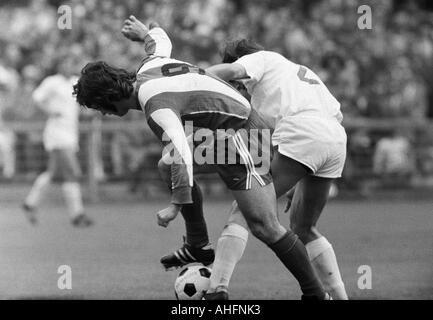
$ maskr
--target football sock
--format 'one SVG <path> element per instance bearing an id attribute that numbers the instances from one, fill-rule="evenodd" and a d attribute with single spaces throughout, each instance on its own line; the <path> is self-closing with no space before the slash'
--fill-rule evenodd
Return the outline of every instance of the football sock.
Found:
<path id="1" fill-rule="evenodd" d="M 209 242 L 208 233 L 206 223 L 203 214 L 203 201 L 202 194 L 200 188 L 194 180 L 194 184 L 192 190 L 192 196 L 193 204 L 187 204 L 182 206 L 181 212 L 185 222 L 186 232 L 186 242 L 193 247 L 200 248 L 206 246 Z"/>
<path id="2" fill-rule="evenodd" d="M 269 246 L 275 253 L 282 262 L 298 281 L 302 291 L 305 296 L 316 296 L 321 298 L 325 296 L 324 290 L 320 282 L 316 276 L 313 268 L 310 263 L 307 252 L 303 244 L 293 232 L 289 230 L 281 239 Z"/>
<path id="3" fill-rule="evenodd" d="M 42 196 L 49 185 L 51 181 L 51 177 L 49 173 L 47 172 L 42 172 L 36 179 L 33 185 L 29 194 L 28 195 L 25 200 L 25 204 L 31 207 L 37 207 L 40 201 Z"/>
<path id="4" fill-rule="evenodd" d="M 80 186 L 78 182 L 66 182 L 62 184 L 62 190 L 64 195 L 65 201 L 70 213 L 71 218 L 73 218 L 83 213 L 84 210 L 83 207 L 81 192 Z"/>
<path id="5" fill-rule="evenodd" d="M 217 291 L 227 291 L 232 274 L 236 265 L 242 256 L 246 246 L 248 238 L 248 231 L 243 227 L 237 224 L 231 223 L 225 227 L 217 243 L 216 254 L 210 279 L 210 286 L 208 292 L 211 293 Z"/>
<path id="6" fill-rule="evenodd" d="M 332 245 L 328 242 L 326 238 L 323 236 L 306 244 L 306 248 L 311 262 L 326 291 L 331 295 L 334 300 L 347 300 L 348 298 L 342 278 L 339 269 L 334 251 Z"/>

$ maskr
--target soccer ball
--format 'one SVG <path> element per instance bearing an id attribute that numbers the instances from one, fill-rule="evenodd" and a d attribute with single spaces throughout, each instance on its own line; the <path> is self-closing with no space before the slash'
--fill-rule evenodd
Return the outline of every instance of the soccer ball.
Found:
<path id="1" fill-rule="evenodd" d="M 181 271 L 176 279 L 174 287 L 175 291 L 176 298 L 179 300 L 201 300 L 208 289 L 210 284 L 211 269 L 202 265 L 190 265 L 185 268 Z"/>

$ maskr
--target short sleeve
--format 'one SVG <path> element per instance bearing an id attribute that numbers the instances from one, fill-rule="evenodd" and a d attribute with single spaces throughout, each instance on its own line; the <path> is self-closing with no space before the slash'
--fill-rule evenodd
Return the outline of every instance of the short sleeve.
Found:
<path id="1" fill-rule="evenodd" d="M 245 69 L 247 74 L 251 79 L 252 80 L 256 82 L 259 82 L 263 76 L 265 71 L 265 60 L 264 51 L 260 51 L 255 53 L 247 55 L 246 55 L 238 59 L 235 63 L 242 65 Z"/>
<path id="2" fill-rule="evenodd" d="M 53 81 L 54 80 L 50 77 L 49 77 L 42 81 L 42 82 L 33 92 L 32 97 L 36 102 L 36 103 L 40 104 L 44 102 L 52 93 L 53 92 L 55 87 Z"/>

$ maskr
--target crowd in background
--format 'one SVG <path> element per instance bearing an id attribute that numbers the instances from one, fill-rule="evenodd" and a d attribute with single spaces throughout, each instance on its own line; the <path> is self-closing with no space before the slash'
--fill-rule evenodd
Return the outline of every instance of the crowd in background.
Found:
<path id="1" fill-rule="evenodd" d="M 225 40 L 238 37 L 249 37 L 260 43 L 267 49 L 279 52 L 295 62 L 307 65 L 318 74 L 341 103 L 345 119 L 362 117 L 383 118 L 404 118 L 420 120 L 433 117 L 433 10 L 428 1 L 364 0 L 362 4 L 372 8 L 372 29 L 359 29 L 358 20 L 361 15 L 357 10 L 361 3 L 356 0 L 170 0 L 76 0 L 64 1 L 54 0 L 8 1 L 2 0 L 0 4 L 0 122 L 43 120 L 43 116 L 31 102 L 31 93 L 44 77 L 56 72 L 56 66 L 65 54 L 73 54 L 80 57 L 82 61 L 79 70 L 87 61 L 102 60 L 133 71 L 140 61 L 143 53 L 142 47 L 123 38 L 120 31 L 124 19 L 131 13 L 144 22 L 157 21 L 167 31 L 173 42 L 173 56 L 205 67 L 221 60 L 219 51 Z M 59 6 L 67 4 L 72 8 L 72 29 L 58 29 Z M 131 113 L 130 118 L 142 117 L 137 113 Z M 123 138 L 115 138 L 116 144 Z"/>

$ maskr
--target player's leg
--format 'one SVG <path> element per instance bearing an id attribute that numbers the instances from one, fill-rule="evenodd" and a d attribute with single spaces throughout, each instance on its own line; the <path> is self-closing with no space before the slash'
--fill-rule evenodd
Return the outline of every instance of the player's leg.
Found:
<path id="1" fill-rule="evenodd" d="M 199 186 L 195 180 L 192 190 L 192 197 L 194 203 L 182 206 L 181 213 L 185 221 L 186 237 L 184 245 L 179 249 L 174 252 L 164 256 L 161 258 L 161 262 L 166 269 L 176 268 L 192 262 L 200 262 L 205 265 L 209 265 L 214 261 L 215 255 L 213 248 L 211 248 L 208 235 L 207 227 L 203 212 L 203 200 L 202 193 Z M 158 168 L 162 179 L 169 185 L 171 184 L 171 175 L 170 166 L 168 166 L 163 157 L 158 163 Z"/>
<path id="2" fill-rule="evenodd" d="M 217 243 L 216 256 L 212 271 L 208 293 L 212 295 L 215 291 L 216 296 L 220 292 L 226 292 L 235 267 L 237 263 L 241 258 L 245 249 L 248 237 L 248 233 L 245 220 L 240 212 L 236 202 L 235 202 L 232 208 L 229 221 Z M 272 163 L 269 162 L 272 153 L 269 153 L 269 159 L 264 159 L 261 163 L 266 172 L 269 168 L 272 164 L 272 172 L 277 173 L 273 178 L 275 180 L 279 195 L 291 188 L 304 176 L 309 173 L 309 169 L 294 160 L 284 162 L 282 165 L 279 160 L 281 156 L 275 152 Z M 261 135 L 261 145 L 257 145 L 264 149 L 270 147 L 270 139 L 266 135 Z M 223 178 L 232 174 L 233 169 L 229 167 L 219 167 L 224 171 L 228 169 L 229 173 L 221 172 Z M 252 116 L 253 126 L 261 126 L 260 119 Z M 249 137 L 243 136 L 242 140 L 247 142 L 250 137 L 252 145 L 258 142 L 251 136 Z M 237 139 L 238 146 L 243 144 Z M 237 171 L 243 170 L 239 167 Z M 267 132 L 261 131 L 264 134 Z M 229 145 L 229 148 L 233 146 Z M 284 165 L 284 168 L 280 168 Z M 266 164 L 268 169 L 266 170 Z"/>
<path id="3" fill-rule="evenodd" d="M 54 151 L 49 151 L 48 156 L 48 166 L 47 170 L 41 173 L 35 180 L 29 193 L 25 199 L 22 207 L 23 207 L 27 217 L 32 224 L 35 224 L 37 221 L 35 210 L 36 211 L 43 197 L 52 181 L 53 173 L 55 169 L 56 157 Z"/>
<path id="4" fill-rule="evenodd" d="M 315 297 L 322 299 L 326 297 L 325 291 L 317 278 L 311 265 L 305 247 L 294 232 L 283 227 L 279 222 L 277 216 L 277 206 L 274 185 L 271 183 L 263 187 L 253 178 L 250 190 L 232 190 L 233 194 L 244 217 L 253 235 L 269 246 L 289 271 L 293 274 L 300 284 L 303 293 L 303 297 Z"/>
<path id="5" fill-rule="evenodd" d="M 36 211 L 39 205 L 42 198 L 51 182 L 51 175 L 49 171 L 44 171 L 37 177 L 33 184 L 29 193 L 25 199 L 22 207 L 29 221 L 33 224 L 37 223 Z"/>
<path id="6" fill-rule="evenodd" d="M 238 207 L 236 202 L 233 202 L 228 222 L 225 226 L 217 242 L 215 258 L 210 279 L 210 285 L 207 294 L 207 299 L 224 299 L 224 296 L 227 294 L 229 283 L 236 265 L 242 257 L 248 240 L 248 230 L 247 224 Z"/>
<path id="7" fill-rule="evenodd" d="M 241 258 L 245 249 L 248 237 L 248 233 L 246 223 L 235 201 L 230 214 L 229 222 L 218 241 L 216 251 L 216 256 L 212 270 L 209 293 L 223 291 L 227 291 L 229 283 L 235 267 L 237 263 Z M 275 151 L 271 165 L 273 174 L 274 185 L 277 196 L 280 196 L 290 190 L 292 197 L 297 182 L 312 171 L 304 165 Z"/>
<path id="8" fill-rule="evenodd" d="M 62 191 L 69 213 L 72 225 L 79 227 L 86 227 L 93 224 L 93 220 L 88 217 L 85 213 L 82 198 L 81 188 L 79 182 L 80 170 L 75 150 L 67 148 L 56 150 L 58 154 L 56 166 L 56 172 L 55 176 L 58 182 L 60 182 Z"/>
<path id="9" fill-rule="evenodd" d="M 311 262 L 327 292 L 335 299 L 347 299 L 347 296 L 334 251 L 332 246 L 325 237 L 321 235 L 317 229 L 316 225 L 326 203 L 332 183 L 333 179 L 311 176 L 307 176 L 300 181 L 297 185 L 293 197 L 292 204 L 289 211 L 291 220 L 291 226 L 294 231 L 300 238 L 305 245 Z"/>
<path id="10" fill-rule="evenodd" d="M 51 175 L 49 171 L 44 171 L 36 178 L 29 193 L 25 199 L 24 204 L 28 207 L 32 209 L 37 209 L 38 206 L 40 202 L 45 191 L 49 185 L 51 181 Z"/>

